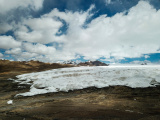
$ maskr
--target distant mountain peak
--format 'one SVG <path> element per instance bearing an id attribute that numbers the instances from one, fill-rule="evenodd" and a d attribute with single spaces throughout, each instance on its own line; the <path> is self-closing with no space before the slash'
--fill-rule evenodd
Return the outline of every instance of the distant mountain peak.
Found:
<path id="1" fill-rule="evenodd" d="M 81 66 L 109 66 L 109 64 L 104 63 L 100 61 L 96 60 L 97 61 L 92 61 L 82 62 L 77 65 Z"/>

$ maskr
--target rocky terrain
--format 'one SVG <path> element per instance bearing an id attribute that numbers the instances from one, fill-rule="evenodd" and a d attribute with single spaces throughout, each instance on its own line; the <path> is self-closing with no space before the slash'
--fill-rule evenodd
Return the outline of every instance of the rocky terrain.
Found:
<path id="1" fill-rule="evenodd" d="M 86 62 L 82 62 L 77 65 L 79 66 L 108 66 L 110 65 L 99 61 L 88 61 Z"/>
<path id="2" fill-rule="evenodd" d="M 74 61 L 65 61 L 61 63 L 65 64 L 73 65 L 80 66 L 109 66 L 109 64 L 104 63 L 100 61 L 96 60 L 97 61 L 90 61 L 82 62 L 78 63 Z"/>
<path id="3" fill-rule="evenodd" d="M 112 86 L 104 88 L 98 88 L 92 87 L 81 90 L 77 90 L 66 92 L 50 93 L 28 97 L 20 96 L 16 97 L 15 95 L 29 90 L 30 85 L 22 85 L 24 84 L 19 85 L 11 80 L 7 80 L 8 78 L 12 78 L 20 74 L 45 70 L 66 67 L 72 67 L 74 66 L 67 65 L 55 64 L 43 63 L 36 61 L 24 62 L 20 62 L 0 61 L 0 120 L 60 120 L 64 120 L 68 119 L 75 120 L 101 120 L 99 119 L 108 120 L 160 120 L 160 86 L 144 88 L 133 88 L 122 86 Z M 6 103 L 11 100 L 13 100 L 13 103 Z"/>

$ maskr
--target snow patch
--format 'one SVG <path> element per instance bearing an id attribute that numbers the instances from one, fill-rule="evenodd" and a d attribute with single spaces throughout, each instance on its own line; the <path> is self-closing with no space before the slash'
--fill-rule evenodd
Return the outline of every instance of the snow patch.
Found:
<path id="1" fill-rule="evenodd" d="M 6 103 L 9 104 L 13 104 L 13 100 L 10 100 Z"/>

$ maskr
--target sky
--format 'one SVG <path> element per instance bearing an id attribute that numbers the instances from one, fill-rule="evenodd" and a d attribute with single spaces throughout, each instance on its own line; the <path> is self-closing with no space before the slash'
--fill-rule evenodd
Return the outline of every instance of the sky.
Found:
<path id="1" fill-rule="evenodd" d="M 72 60 L 77 61 L 99 60 L 108 63 L 140 63 L 143 61 L 150 63 L 160 63 L 160 0 L 11 0 L 0 0 L 0 59 L 4 59 L 20 61 L 38 60 L 44 62 L 56 62 Z"/>

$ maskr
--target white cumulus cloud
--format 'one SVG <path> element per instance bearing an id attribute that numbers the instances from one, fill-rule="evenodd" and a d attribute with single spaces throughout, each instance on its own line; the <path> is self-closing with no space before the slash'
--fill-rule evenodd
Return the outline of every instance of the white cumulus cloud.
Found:
<path id="1" fill-rule="evenodd" d="M 61 22 L 54 19 L 50 17 L 46 17 L 42 16 L 41 18 L 32 18 L 25 20 L 24 19 L 23 25 L 22 25 L 18 28 L 20 29 L 16 31 L 15 34 L 19 40 L 24 41 L 34 42 L 35 44 L 35 42 L 40 43 L 49 43 L 51 42 L 58 41 L 62 40 L 61 37 L 56 36 L 56 34 L 61 26 L 62 26 L 62 23 Z M 26 27 L 27 25 L 31 30 L 31 31 Z"/>
<path id="2" fill-rule="evenodd" d="M 93 5 L 86 11 L 67 11 L 62 12 L 57 9 L 53 9 L 50 13 L 45 14 L 37 18 L 24 18 L 22 22 L 18 24 L 17 30 L 13 32 L 17 40 L 10 36 L 0 36 L 0 48 L 6 49 L 15 48 L 7 51 L 5 52 L 9 54 L 14 54 L 20 53 L 18 57 L 19 60 L 26 59 L 37 59 L 43 61 L 51 61 L 67 60 L 76 59 L 79 55 L 84 57 L 84 59 L 91 60 L 98 59 L 102 57 L 106 60 L 115 62 L 116 61 L 127 58 L 145 57 L 146 59 L 150 57 L 146 54 L 159 53 L 160 45 L 160 37 L 159 39 L 160 31 L 160 10 L 157 10 L 146 1 L 140 1 L 138 4 L 127 11 L 118 13 L 111 17 L 108 17 L 107 14 L 100 15 L 100 17 L 92 18 L 93 14 L 92 10 L 96 7 Z M 65 21 L 67 26 L 67 31 L 62 35 L 56 36 L 60 28 L 64 25 L 62 21 Z M 58 43 L 57 46 L 46 46 L 45 44 L 52 43 L 54 42 Z M 91 18 L 92 19 L 90 23 L 86 24 L 86 21 Z M 61 46 L 60 49 L 55 49 L 58 45 Z M 108 0 L 109 4 L 112 1 Z M 22 44 L 21 46 L 21 42 L 25 42 Z M 20 49 L 22 48 L 24 52 Z"/>
<path id="3" fill-rule="evenodd" d="M 30 43 L 26 43 L 24 44 L 24 48 L 27 52 L 34 53 L 44 55 L 53 55 L 55 53 L 56 49 L 54 47 L 48 46 L 41 44 L 35 44 L 35 45 Z"/>
<path id="4" fill-rule="evenodd" d="M 21 54 L 21 48 L 13 48 L 13 49 L 5 51 L 6 54 L 18 55 Z"/>
<path id="5" fill-rule="evenodd" d="M 21 46 L 21 42 L 16 41 L 12 36 L 0 36 L 0 48 L 5 49 L 7 49 L 19 47 Z"/>
<path id="6" fill-rule="evenodd" d="M 20 60 L 24 60 L 31 59 L 34 57 L 38 56 L 38 54 L 34 53 L 27 52 L 23 52 L 18 59 Z"/>
<path id="7" fill-rule="evenodd" d="M 2 24 L 0 21 L 0 35 L 2 32 L 2 34 L 12 29 L 12 26 L 7 23 L 3 22 Z"/>
<path id="8" fill-rule="evenodd" d="M 111 17 L 107 17 L 107 15 L 102 15 L 99 17 L 92 20 L 90 24 L 87 25 L 87 28 L 84 28 L 78 24 L 83 24 L 75 19 L 72 19 L 69 26 L 67 33 L 68 33 L 65 37 L 65 38 L 67 42 L 65 43 L 63 48 L 64 52 L 79 54 L 85 57 L 85 59 L 97 59 L 101 57 L 104 57 L 109 58 L 113 56 L 117 59 L 123 59 L 126 57 L 131 58 L 138 57 L 142 57 L 144 53 L 145 54 L 156 53 L 160 52 L 158 50 L 160 46 L 160 42 L 159 38 L 160 32 L 160 10 L 157 11 L 157 10 L 152 7 L 149 3 L 144 1 L 140 1 L 138 4 L 130 9 L 127 14 L 124 12 L 115 14 L 115 15 Z M 79 14 L 79 18 L 80 17 L 84 15 Z M 64 13 L 62 14 L 66 14 L 68 13 Z"/>
<path id="9" fill-rule="evenodd" d="M 7 12 L 17 8 L 20 7 L 24 8 L 31 7 L 31 9 L 37 10 L 41 8 L 43 4 L 43 1 L 45 0 L 0 0 L 0 12 L 1 14 L 5 14 Z"/>

